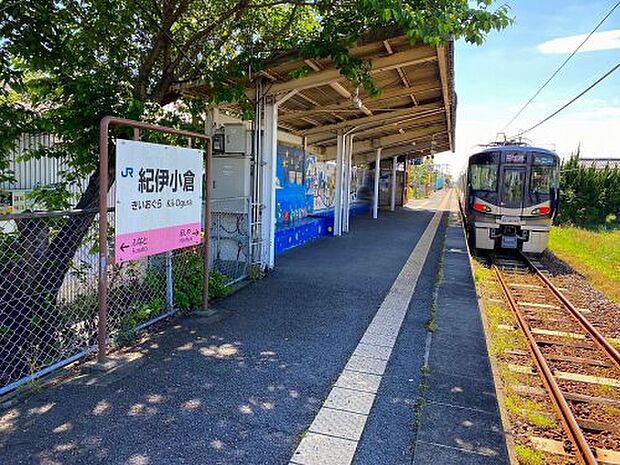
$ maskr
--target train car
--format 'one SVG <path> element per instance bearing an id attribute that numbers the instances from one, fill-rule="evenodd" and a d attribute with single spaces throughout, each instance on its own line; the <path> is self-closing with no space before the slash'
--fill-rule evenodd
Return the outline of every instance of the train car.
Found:
<path id="1" fill-rule="evenodd" d="M 541 253 L 546 249 L 550 230 L 559 205 L 559 177 L 560 159 L 553 151 L 521 144 L 498 144 L 489 146 L 470 156 L 468 163 L 459 180 L 459 200 L 471 244 L 478 249 L 515 249 L 531 253 Z"/>

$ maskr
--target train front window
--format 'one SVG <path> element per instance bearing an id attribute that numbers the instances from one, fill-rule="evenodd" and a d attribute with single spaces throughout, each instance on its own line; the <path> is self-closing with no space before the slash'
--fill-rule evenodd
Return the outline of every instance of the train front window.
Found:
<path id="1" fill-rule="evenodd" d="M 530 177 L 530 191 L 533 193 L 549 193 L 551 188 L 558 188 L 558 168 L 556 158 L 552 155 L 541 153 L 534 153 L 533 164 Z"/>
<path id="2" fill-rule="evenodd" d="M 498 166 L 494 164 L 475 164 L 470 166 L 471 180 L 471 188 L 475 190 L 497 191 Z"/>
<path id="3" fill-rule="evenodd" d="M 533 166 L 531 172 L 530 187 L 531 193 L 549 193 L 552 187 L 557 187 L 557 171 L 556 167 L 550 166 Z"/>

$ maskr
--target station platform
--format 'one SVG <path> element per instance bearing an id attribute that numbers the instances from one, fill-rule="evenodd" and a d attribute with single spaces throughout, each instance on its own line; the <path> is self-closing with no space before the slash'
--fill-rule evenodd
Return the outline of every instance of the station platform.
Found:
<path id="1" fill-rule="evenodd" d="M 273 272 L 217 304 L 220 312 L 216 318 L 180 317 L 135 349 L 136 360 L 114 373 L 79 375 L 0 411 L 0 464 L 273 464 L 322 465 L 429 464 L 480 465 L 508 463 L 478 309 L 462 232 L 454 214 L 450 221 L 448 199 L 442 191 L 433 196 L 433 204 L 380 213 L 379 221 L 362 215 L 352 219 L 350 234 L 339 238 L 327 237 L 280 254 Z M 427 333 L 426 326 L 436 307 L 436 332 Z"/>

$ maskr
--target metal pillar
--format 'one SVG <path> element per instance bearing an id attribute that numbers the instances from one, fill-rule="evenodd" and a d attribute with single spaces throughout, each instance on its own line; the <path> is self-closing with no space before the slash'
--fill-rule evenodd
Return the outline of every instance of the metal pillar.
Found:
<path id="1" fill-rule="evenodd" d="M 263 250 L 261 240 L 262 235 L 261 224 L 261 188 L 263 141 L 262 124 L 264 105 L 264 99 L 262 91 L 262 82 L 259 78 L 256 83 L 256 100 L 255 115 L 253 123 L 253 131 L 252 164 L 251 168 L 252 176 L 252 190 L 250 203 L 251 227 L 249 225 L 249 255 L 250 265 L 255 264 L 260 264 L 262 261 Z"/>
<path id="2" fill-rule="evenodd" d="M 345 138 L 344 161 L 344 171 L 345 175 L 343 195 L 344 195 L 344 205 L 342 217 L 343 230 L 346 234 L 349 232 L 351 185 L 351 180 L 353 139 L 353 135 L 347 135 Z"/>
<path id="3" fill-rule="evenodd" d="M 275 187 L 277 152 L 277 136 L 278 112 L 277 105 L 274 100 L 270 100 L 264 104 L 264 130 L 261 185 L 262 195 L 261 233 L 263 254 L 262 263 L 268 268 L 273 268 L 275 261 Z"/>
<path id="4" fill-rule="evenodd" d="M 372 209 L 373 219 L 378 219 L 379 190 L 380 165 L 380 161 L 382 148 L 380 147 L 376 149 L 375 175 L 374 180 L 373 211 Z"/>
<path id="5" fill-rule="evenodd" d="M 264 133 L 262 155 L 262 174 L 261 178 L 262 184 L 261 190 L 262 194 L 261 235 L 263 247 L 263 265 L 271 269 L 275 264 L 275 223 L 276 219 L 275 196 L 278 131 L 278 106 L 299 92 L 297 90 L 293 90 L 286 94 L 278 97 L 266 98 L 264 106 Z"/>
<path id="6" fill-rule="evenodd" d="M 395 210 L 396 194 L 396 181 L 397 165 L 397 161 L 398 157 L 396 155 L 393 159 L 392 169 L 391 186 L 390 212 Z"/>
<path id="7" fill-rule="evenodd" d="M 342 131 L 339 131 L 337 137 L 336 166 L 336 170 L 335 189 L 336 193 L 334 213 L 334 227 L 333 236 L 340 236 L 342 231 L 341 218 L 342 220 L 342 198 L 343 162 L 344 140 Z"/>
<path id="8" fill-rule="evenodd" d="M 404 184 L 403 201 L 403 205 L 407 205 L 409 199 L 408 195 L 409 181 L 410 183 L 409 175 L 410 161 L 408 157 L 405 158 L 404 167 L 405 168 L 404 175 Z"/>

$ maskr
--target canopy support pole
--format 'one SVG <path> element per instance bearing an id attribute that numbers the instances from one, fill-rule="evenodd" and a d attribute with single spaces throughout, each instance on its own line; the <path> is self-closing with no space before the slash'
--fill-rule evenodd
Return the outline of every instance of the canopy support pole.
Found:
<path id="1" fill-rule="evenodd" d="M 264 139 L 262 169 L 262 200 L 261 233 L 263 244 L 263 265 L 270 269 L 274 268 L 275 262 L 275 233 L 276 211 L 275 204 L 277 157 L 278 129 L 278 106 L 299 92 L 295 89 L 286 94 L 279 97 L 267 97 L 264 107 Z"/>
<path id="2" fill-rule="evenodd" d="M 378 219 L 379 190 L 380 165 L 381 154 L 382 148 L 378 147 L 376 150 L 375 171 L 374 182 L 373 209 L 373 219 Z"/>
<path id="3" fill-rule="evenodd" d="M 349 233 L 350 208 L 351 186 L 352 155 L 353 143 L 353 134 L 346 135 L 345 154 L 345 171 L 344 194 L 344 205 L 343 218 L 344 232 Z"/>
<path id="4" fill-rule="evenodd" d="M 273 99 L 268 98 L 264 106 L 264 141 L 262 163 L 262 199 L 261 232 L 263 248 L 263 265 L 268 268 L 273 268 L 275 260 L 275 185 L 276 172 L 278 111 L 277 104 Z"/>
<path id="5" fill-rule="evenodd" d="M 390 207 L 390 211 L 394 211 L 395 209 L 396 197 L 396 181 L 397 167 L 397 163 L 398 157 L 396 156 L 394 157 L 393 158 L 392 170 L 391 183 L 391 192 Z"/>
<path id="6" fill-rule="evenodd" d="M 344 139 L 343 132 L 339 130 L 337 137 L 336 168 L 335 189 L 336 193 L 334 213 L 334 230 L 333 232 L 334 236 L 340 236 L 342 232 L 342 226 L 341 222 L 342 216 L 342 185 L 343 177 Z"/>

